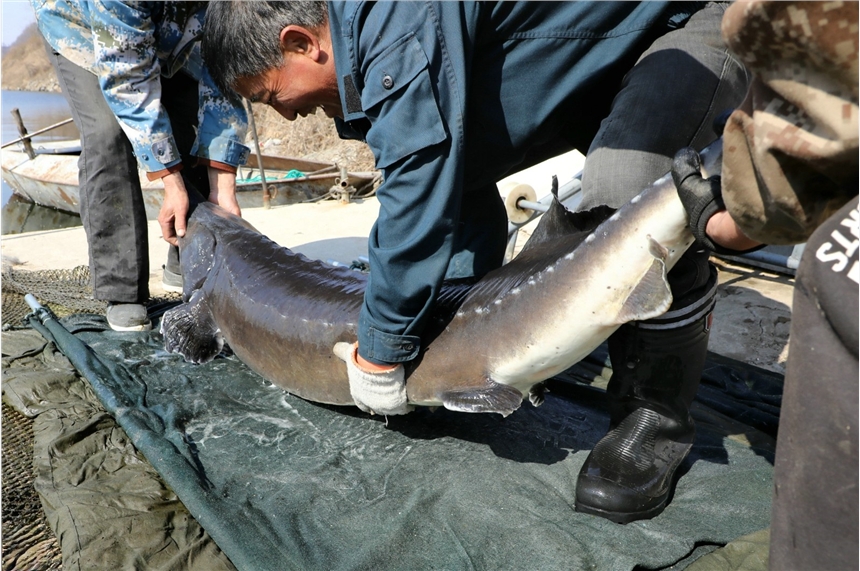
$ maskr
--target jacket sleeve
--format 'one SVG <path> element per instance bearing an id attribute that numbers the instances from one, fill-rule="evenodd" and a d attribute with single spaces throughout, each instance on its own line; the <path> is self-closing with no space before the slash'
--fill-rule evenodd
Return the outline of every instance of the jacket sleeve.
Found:
<path id="1" fill-rule="evenodd" d="M 359 322 L 359 351 L 364 358 L 385 364 L 413 360 L 420 350 L 420 337 L 451 259 L 456 222 L 459 218 L 463 181 L 463 69 L 453 69 L 449 56 L 438 47 L 437 14 L 426 13 L 433 8 L 422 2 L 376 3 L 370 16 L 356 19 L 357 55 L 352 76 L 358 77 L 362 110 L 371 123 L 366 138 L 385 177 L 377 192 L 381 210 L 369 238 L 369 256 L 372 269 Z M 448 25 L 460 25 L 455 17 Z"/>
<path id="2" fill-rule="evenodd" d="M 769 244 L 790 244 L 804 242 L 817 227 L 857 193 L 858 159 L 858 6 L 856 2 L 847 2 L 837 9 L 825 3 L 753 1 L 733 3 L 724 16 L 722 29 L 727 45 L 755 75 L 745 102 L 731 116 L 724 133 L 724 154 L 722 172 L 723 194 L 727 209 L 748 236 Z"/>
<path id="3" fill-rule="evenodd" d="M 97 0 L 91 3 L 89 14 L 94 50 L 94 69 L 106 100 L 133 146 L 137 159 L 146 171 L 155 172 L 177 165 L 181 160 L 167 112 L 161 102 L 161 64 L 158 57 L 157 34 L 158 23 L 153 20 L 152 2 L 113 2 Z M 182 54 L 172 54 L 182 62 L 187 62 L 197 54 L 197 65 L 188 66 L 199 83 L 198 137 L 191 154 L 202 158 L 235 166 L 244 162 L 249 150 L 241 143 L 247 127 L 247 117 L 244 109 L 233 105 L 216 90 L 210 76 L 199 63 L 199 47 Z M 192 25 L 202 25 L 202 19 Z"/>
<path id="4" fill-rule="evenodd" d="M 245 164 L 250 153 L 250 149 L 242 143 L 247 132 L 248 124 L 247 112 L 242 106 L 234 104 L 221 94 L 207 70 L 203 68 L 199 83 L 199 103 L 197 140 L 191 151 L 192 155 L 210 161 L 225 163 L 234 167 Z M 194 50 L 199 54 L 199 49 Z"/>
<path id="5" fill-rule="evenodd" d="M 166 111 L 161 103 L 160 67 L 155 44 L 155 28 L 149 4 L 93 1 L 89 12 L 94 48 L 94 69 L 106 100 L 133 146 L 136 157 L 145 170 L 152 172 L 164 169 L 179 163 L 180 158 Z"/>

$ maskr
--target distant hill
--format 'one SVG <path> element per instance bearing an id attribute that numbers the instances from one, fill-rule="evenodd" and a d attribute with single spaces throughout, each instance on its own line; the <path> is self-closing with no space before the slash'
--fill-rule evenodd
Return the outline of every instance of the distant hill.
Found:
<path id="1" fill-rule="evenodd" d="M 253 104 L 257 130 L 261 143 L 267 153 L 327 161 L 337 162 L 355 171 L 372 171 L 375 167 L 373 155 L 366 144 L 352 140 L 342 140 L 338 137 L 333 121 L 321 113 L 290 122 L 283 119 L 273 109 L 261 104 Z M 48 59 L 42 39 L 35 23 L 26 29 L 12 45 L 4 49 L 2 56 L 2 73 L 0 84 L 4 90 L 61 92 L 55 72 Z"/>
<path id="2" fill-rule="evenodd" d="M 48 59 L 42 38 L 34 22 L 25 29 L 16 41 L 10 46 L 3 48 L 2 57 L 2 74 L 0 78 L 0 87 L 5 90 L 41 91 L 60 92 L 59 86 L 55 72 Z"/>

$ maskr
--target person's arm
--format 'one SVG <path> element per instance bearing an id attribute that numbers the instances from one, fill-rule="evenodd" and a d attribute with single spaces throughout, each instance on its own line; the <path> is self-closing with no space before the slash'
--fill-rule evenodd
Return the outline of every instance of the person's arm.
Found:
<path id="1" fill-rule="evenodd" d="M 176 246 L 178 236 L 184 235 L 189 199 L 179 171 L 182 167 L 181 157 L 174 139 L 168 115 L 161 103 L 160 63 L 156 53 L 156 28 L 150 3 L 130 4 L 97 0 L 91 3 L 89 15 L 94 49 L 94 67 L 103 95 L 133 147 L 135 155 L 151 180 L 162 178 L 165 189 L 165 196 L 158 218 L 165 240 Z"/>
<path id="2" fill-rule="evenodd" d="M 199 162 L 208 166 L 210 192 L 208 200 L 237 215 L 241 215 L 236 194 L 236 178 L 237 166 L 244 164 L 250 153 L 250 149 L 242 143 L 248 128 L 247 112 L 241 102 L 231 100 L 221 94 L 208 72 L 202 67 L 199 79 L 199 105 L 197 138 L 191 152 Z M 199 49 L 195 49 L 192 58 L 200 58 Z"/>
<path id="3" fill-rule="evenodd" d="M 161 177 L 164 187 L 164 196 L 158 218 L 159 225 L 161 226 L 163 239 L 173 245 L 178 247 L 178 238 L 185 235 L 187 218 L 189 207 L 189 199 L 183 179 L 179 172 L 173 172 Z"/>
<path id="4" fill-rule="evenodd" d="M 104 96 L 134 148 L 135 155 L 150 179 L 162 178 L 165 188 L 165 198 L 158 218 L 165 240 L 175 245 L 177 236 L 184 235 L 188 206 L 187 190 L 179 173 L 182 164 L 168 115 L 161 102 L 161 66 L 156 53 L 156 24 L 149 3 L 127 3 L 97 1 L 92 4 L 90 18 L 94 48 L 94 65 Z M 229 105 L 216 89 L 215 93 L 207 86 L 212 81 L 201 78 L 198 139 L 191 153 L 209 165 L 210 181 L 216 183 L 210 198 L 238 214 L 238 206 L 235 196 L 235 167 L 247 158 L 248 150 L 240 141 L 247 127 L 247 117 L 241 106 Z M 219 175 L 212 170 L 226 171 L 230 176 Z M 196 73 L 208 79 L 208 74 Z"/>
<path id="5" fill-rule="evenodd" d="M 208 174 L 210 193 L 209 191 L 208 201 L 218 205 L 237 216 L 241 216 L 241 210 L 237 200 L 236 189 L 236 172 L 214 167 L 210 165 L 208 169 Z"/>
<path id="6" fill-rule="evenodd" d="M 358 79 L 362 110 L 371 123 L 366 139 L 385 178 L 377 193 L 381 209 L 368 241 L 371 273 L 360 316 L 358 334 L 358 357 L 365 366 L 404 363 L 417 357 L 421 347 L 420 337 L 446 272 L 453 250 L 453 238 L 460 212 L 464 169 L 462 152 L 464 131 L 462 70 L 457 70 L 439 47 L 434 15 L 426 13 L 433 9 L 421 3 L 376 4 L 356 18 Z"/>
<path id="7" fill-rule="evenodd" d="M 721 177 L 715 176 L 705 179 L 701 173 L 701 159 L 697 152 L 689 147 L 678 151 L 673 159 L 672 176 L 680 199 L 689 217 L 689 226 L 695 238 L 709 250 L 727 253 L 743 253 L 759 248 L 762 244 L 746 236 L 725 208 L 722 197 Z"/>
<path id="8" fill-rule="evenodd" d="M 714 242 L 725 249 L 737 251 L 748 251 L 761 245 L 762 244 L 746 236 L 727 210 L 720 210 L 713 215 L 708 221 L 706 227 L 706 233 Z"/>
<path id="9" fill-rule="evenodd" d="M 148 173 L 173 174 L 166 171 L 179 164 L 181 160 L 173 135 L 168 115 L 161 103 L 160 65 L 156 52 L 156 25 L 152 18 L 151 5 L 147 2 L 130 4 L 118 2 L 93 1 L 89 12 L 94 50 L 94 68 L 104 97 L 131 143 L 138 161 Z"/>

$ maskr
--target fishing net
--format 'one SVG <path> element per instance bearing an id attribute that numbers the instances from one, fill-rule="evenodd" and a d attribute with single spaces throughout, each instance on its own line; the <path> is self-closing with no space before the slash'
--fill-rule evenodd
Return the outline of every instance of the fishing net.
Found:
<path id="1" fill-rule="evenodd" d="M 2 569 L 6 571 L 27 569 L 49 571 L 62 569 L 62 557 L 59 544 L 55 535 L 48 525 L 37 494 L 33 486 L 35 475 L 33 469 L 33 420 L 22 415 L 4 403 L 2 410 Z"/>
<path id="2" fill-rule="evenodd" d="M 31 293 L 44 304 L 49 304 L 57 315 L 64 316 L 79 312 L 104 313 L 106 306 L 106 302 L 93 299 L 89 268 L 85 266 L 80 266 L 70 269 L 30 271 L 5 267 L 2 272 L 2 322 L 4 326 L 13 326 L 22 325 L 23 319 L 31 311 L 23 299 L 26 294 Z"/>
<path id="3" fill-rule="evenodd" d="M 25 294 L 32 294 L 44 305 L 50 306 L 54 313 L 61 317 L 78 313 L 105 314 L 106 302 L 93 299 L 91 276 L 88 266 L 78 266 L 71 269 L 58 269 L 30 271 L 6 267 L 2 270 L 2 312 L 0 318 L 4 327 L 17 326 L 22 325 L 24 319 L 30 310 L 24 299 Z M 150 298 L 145 305 L 149 308 L 181 300 L 180 294 L 167 293 L 162 296 Z"/>
<path id="4" fill-rule="evenodd" d="M 58 540 L 48 524 L 43 508 L 33 484 L 36 475 L 33 467 L 34 421 L 4 403 L 2 409 L 2 570 L 32 570 L 49 571 L 62 569 L 62 556 Z M 2 288 L 2 306 L 0 318 L 4 330 L 16 329 L 24 325 L 30 309 L 24 300 L 26 294 L 32 294 L 61 317 L 80 313 L 105 314 L 106 302 L 93 299 L 90 273 L 87 265 L 74 268 L 32 271 L 4 267 L 0 276 Z M 147 307 L 178 301 L 179 294 L 169 294 L 148 300 Z M 4 383 L 11 367 L 20 367 L 19 361 L 13 364 L 4 359 Z M 4 337 L 4 356 L 15 351 L 9 345 L 15 343 Z"/>

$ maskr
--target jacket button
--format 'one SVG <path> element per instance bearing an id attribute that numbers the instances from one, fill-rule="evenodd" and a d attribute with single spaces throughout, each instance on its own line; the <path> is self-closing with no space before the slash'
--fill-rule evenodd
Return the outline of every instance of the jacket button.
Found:
<path id="1" fill-rule="evenodd" d="M 382 80 L 382 84 L 385 89 L 390 90 L 394 85 L 394 81 L 392 77 L 390 75 L 386 74 L 387 75 L 384 75 Z"/>
<path id="2" fill-rule="evenodd" d="M 414 349 L 414 345 L 411 343 L 405 343 L 402 345 L 402 349 L 406 351 L 411 351 Z"/>

